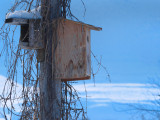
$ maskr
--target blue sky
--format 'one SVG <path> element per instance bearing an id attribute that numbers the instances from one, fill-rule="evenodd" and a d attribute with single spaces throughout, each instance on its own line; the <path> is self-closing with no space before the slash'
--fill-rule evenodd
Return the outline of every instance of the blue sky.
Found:
<path id="1" fill-rule="evenodd" d="M 151 79 L 156 79 L 159 77 L 160 69 L 160 39 L 160 0 L 84 0 L 86 7 L 86 13 L 84 18 L 84 9 L 81 0 L 77 0 L 72 2 L 72 9 L 74 14 L 82 21 L 89 24 L 102 27 L 104 29 L 100 32 L 94 31 L 91 32 L 91 45 L 93 53 L 96 55 L 99 60 L 102 56 L 102 64 L 107 67 L 107 69 L 111 77 L 111 84 L 108 80 L 105 71 L 101 68 L 99 72 L 96 76 L 95 87 L 93 79 L 85 82 L 89 97 L 88 100 L 88 117 L 92 120 L 131 120 L 133 116 L 127 112 L 118 112 L 126 109 L 130 109 L 124 104 L 149 104 L 149 100 L 153 100 L 153 96 L 151 95 L 149 91 L 153 93 L 157 94 L 157 89 L 152 88 L 148 87 L 147 83 L 152 82 Z M 1 8 L 0 15 L 0 26 L 4 21 L 5 15 L 10 6 L 14 3 L 13 0 L 7 0 L 3 1 L 0 1 Z M 4 68 L 3 57 L 1 60 L 0 75 L 6 77 L 6 69 Z M 83 81 L 76 85 L 75 86 L 80 92 L 83 100 L 84 91 L 78 87 L 83 85 Z M 92 63 L 93 69 L 95 72 L 98 68 L 97 63 L 92 56 Z M 22 83 L 19 78 L 19 83 Z M 137 120 L 141 118 L 134 118 Z M 0 48 L 2 45 L 0 43 Z"/>

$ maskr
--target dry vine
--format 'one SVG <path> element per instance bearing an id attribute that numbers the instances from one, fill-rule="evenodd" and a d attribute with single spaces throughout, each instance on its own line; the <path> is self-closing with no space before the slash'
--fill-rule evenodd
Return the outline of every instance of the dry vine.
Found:
<path id="1" fill-rule="evenodd" d="M 1 39 L 3 42 L 3 47 L 0 55 L 5 54 L 6 56 L 6 67 L 8 67 L 8 73 L 7 71 L 8 76 L 4 88 L 3 93 L 0 97 L 1 104 L 2 102 L 3 104 L 3 113 L 1 112 L 2 115 L 6 120 L 11 119 L 13 119 L 16 115 L 18 119 L 25 120 L 37 120 L 39 119 L 40 109 L 40 101 L 39 80 L 40 76 L 39 74 L 40 70 L 40 66 L 36 58 L 37 54 L 37 50 L 24 50 L 20 48 L 16 43 L 14 46 L 15 40 L 15 35 L 17 26 L 15 27 L 5 24 L 1 27 L 0 34 Z M 70 119 L 77 119 L 81 116 L 82 119 L 86 119 L 86 115 L 77 93 L 76 91 L 73 87 L 69 82 L 62 82 L 62 115 L 61 119 L 65 120 Z M 15 4 L 13 6 L 8 12 L 12 12 L 16 10 L 22 10 L 29 11 L 33 8 L 37 8 L 41 4 L 41 0 L 15 0 Z M 60 0 L 60 6 L 62 9 L 62 14 L 61 16 L 66 18 L 67 17 L 74 18 L 78 19 L 71 13 L 70 6 L 71 0 Z M 19 71 L 22 70 L 23 72 L 23 85 L 21 90 L 21 94 L 17 93 L 16 88 L 17 90 L 17 80 L 20 76 Z M 17 112 L 14 105 L 15 101 L 18 101 L 19 108 L 22 109 L 18 112 Z M 10 114 L 10 118 L 7 117 L 7 114 Z M 76 107 L 80 107 L 81 108 L 76 108 Z"/>
<path id="2" fill-rule="evenodd" d="M 22 49 L 17 45 L 15 37 L 16 32 L 18 31 L 17 26 L 14 27 L 10 25 L 5 24 L 1 27 L 0 32 L 0 38 L 2 42 L 3 40 L 3 47 L 0 53 L 0 56 L 5 55 L 6 60 L 5 64 L 8 69 L 7 74 L 7 78 L 2 95 L 0 95 L 0 103 L 3 103 L 3 114 L 1 111 L 0 113 L 6 120 L 10 119 L 10 120 L 14 119 L 15 116 L 17 116 L 17 119 L 24 120 L 38 120 L 40 117 L 40 92 L 39 88 L 40 70 L 40 64 L 37 60 L 37 51 L 35 50 L 29 50 Z M 62 89 L 61 104 L 61 119 L 64 120 L 70 120 L 75 119 L 73 120 L 81 119 L 85 120 L 87 119 L 86 110 L 83 106 L 81 102 L 77 92 L 72 85 L 72 82 L 62 82 L 61 89 Z M 39 0 L 15 0 L 15 2 L 13 6 L 8 12 L 13 12 L 16 10 L 20 10 L 31 11 L 31 9 L 39 7 L 41 5 L 41 1 Z M 61 9 L 61 17 L 75 19 L 79 21 L 72 13 L 70 8 L 71 0 L 59 0 L 59 6 Z M 19 71 L 24 71 L 22 72 L 23 84 L 21 89 L 18 94 L 17 92 L 18 86 L 17 79 L 21 78 L 21 73 L 20 75 Z M 107 71 L 105 67 L 97 60 L 95 56 L 94 56 L 99 66 L 103 67 L 103 68 Z M 15 105 L 15 100 L 20 110 L 21 111 L 17 111 L 14 105 Z M 10 118 L 7 117 L 7 114 L 10 114 Z M 81 0 L 84 6 L 84 9 L 86 9 L 84 4 L 82 0 Z M 92 73 L 94 78 L 96 73 Z M 46 11 L 46 17 L 48 12 L 49 11 Z M 50 24 L 49 22 L 48 27 Z M 48 22 L 47 20 L 46 23 Z"/>

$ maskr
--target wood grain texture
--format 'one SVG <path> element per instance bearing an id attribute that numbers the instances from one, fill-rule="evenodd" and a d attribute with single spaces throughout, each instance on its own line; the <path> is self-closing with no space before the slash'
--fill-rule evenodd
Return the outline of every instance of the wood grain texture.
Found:
<path id="1" fill-rule="evenodd" d="M 29 20 L 28 19 L 16 18 L 8 18 L 10 19 L 5 19 L 5 23 L 7 23 L 13 25 L 19 25 L 28 24 L 29 22 Z"/>
<path id="2" fill-rule="evenodd" d="M 53 29 L 52 24 L 51 25 L 52 20 L 58 18 L 58 16 L 61 15 L 57 12 L 60 11 L 59 2 L 59 0 L 41 0 L 41 5 L 42 9 L 41 11 L 42 19 L 41 23 L 42 27 L 41 31 L 42 37 L 43 42 L 44 40 L 44 49 L 45 57 L 44 61 L 40 62 L 40 105 L 40 120 L 61 120 L 61 89 L 61 80 L 55 78 L 55 54 L 54 55 L 55 44 L 57 41 L 56 35 L 55 33 L 57 32 L 57 28 Z"/>
<path id="3" fill-rule="evenodd" d="M 28 29 L 26 30 L 27 29 L 23 29 L 25 25 L 23 25 L 21 25 L 21 41 L 19 42 L 19 46 L 23 49 L 43 49 L 44 47 L 44 42 L 41 37 L 42 36 L 40 31 L 41 27 L 40 24 L 40 20 L 38 19 L 36 20 L 32 19 L 34 20 L 30 19 L 32 20 L 27 20 L 29 21 L 28 24 L 26 24 L 27 27 L 28 25 Z M 22 35 L 23 34 L 25 35 Z M 26 37 L 27 36 L 29 37 Z M 23 40 L 24 39 L 26 40 Z"/>
<path id="4" fill-rule="evenodd" d="M 44 48 L 44 44 L 41 37 L 40 26 L 40 20 L 29 20 L 29 47 L 32 49 L 40 49 Z"/>
<path id="5" fill-rule="evenodd" d="M 64 81 L 81 80 L 90 79 L 91 73 L 91 58 L 90 53 L 91 55 L 90 38 L 90 29 L 92 28 L 87 26 L 89 25 L 82 24 L 69 20 L 64 19 L 60 19 L 58 23 L 58 30 L 57 34 L 58 38 L 58 42 L 55 54 L 56 54 L 55 61 L 56 73 L 56 77 Z"/>

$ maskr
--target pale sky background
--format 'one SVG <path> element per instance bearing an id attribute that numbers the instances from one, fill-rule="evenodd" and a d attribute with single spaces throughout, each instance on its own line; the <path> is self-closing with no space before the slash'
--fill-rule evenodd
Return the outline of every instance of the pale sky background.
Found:
<path id="1" fill-rule="evenodd" d="M 72 5 L 72 9 L 74 14 L 82 21 L 86 23 L 101 27 L 104 29 L 100 32 L 94 31 L 91 32 L 91 45 L 93 53 L 97 56 L 99 60 L 102 56 L 102 63 L 107 69 L 111 77 L 111 84 L 108 80 L 105 72 L 102 68 L 96 76 L 95 87 L 93 79 L 86 81 L 85 82 L 87 90 L 88 100 L 87 99 L 88 117 L 92 120 L 130 120 L 134 119 L 137 120 L 141 120 L 140 116 L 136 117 L 138 115 L 131 112 L 125 111 L 130 108 L 125 104 L 133 104 L 150 105 L 150 101 L 155 99 L 154 94 L 158 94 L 159 92 L 156 88 L 152 88 L 150 83 L 152 83 L 152 79 L 158 80 L 160 72 L 160 14 L 160 0 L 84 0 L 86 7 L 86 13 L 84 18 L 84 9 L 81 0 L 73 0 Z M 13 3 L 13 0 L 1 0 L 0 3 L 1 7 L 0 14 L 0 26 L 4 21 L 6 12 Z M 4 67 L 3 57 L 0 61 L 0 83 L 3 87 L 4 82 L 3 82 L 6 78 L 6 69 Z M 86 103 L 85 100 L 84 83 L 83 81 L 74 86 L 78 89 L 82 98 L 84 104 Z M 93 69 L 95 72 L 98 68 L 97 64 L 93 57 L 92 62 Z M 20 77 L 18 80 L 20 86 L 22 82 Z M 0 120 L 2 118 L 0 114 Z M 145 117 L 149 117 L 146 114 Z M 0 47 L 3 45 L 1 43 Z M 2 87 L 0 87 L 1 91 Z"/>

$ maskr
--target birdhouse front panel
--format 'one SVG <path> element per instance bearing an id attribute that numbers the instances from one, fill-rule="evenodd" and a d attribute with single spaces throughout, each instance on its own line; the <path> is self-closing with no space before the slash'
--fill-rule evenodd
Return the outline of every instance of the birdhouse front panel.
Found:
<path id="1" fill-rule="evenodd" d="M 91 66 L 90 47 L 90 29 L 85 26 L 85 25 L 70 21 L 70 20 L 63 19 L 58 21 L 57 44 L 55 53 L 56 77 L 62 80 L 66 81 L 75 80 L 79 80 L 90 79 L 91 71 Z"/>
<path id="2" fill-rule="evenodd" d="M 36 20 L 32 19 L 34 20 L 29 20 L 28 24 L 22 24 L 21 27 L 21 34 L 20 38 L 19 45 L 22 49 L 40 49 L 44 48 L 44 46 L 41 33 L 40 26 L 40 20 Z"/>

